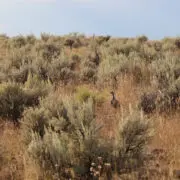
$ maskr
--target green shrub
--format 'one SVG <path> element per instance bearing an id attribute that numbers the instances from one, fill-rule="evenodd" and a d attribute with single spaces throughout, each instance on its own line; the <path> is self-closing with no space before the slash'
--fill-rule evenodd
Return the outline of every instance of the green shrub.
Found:
<path id="1" fill-rule="evenodd" d="M 28 147 L 28 152 L 31 157 L 41 166 L 42 170 L 42 177 L 45 179 L 67 179 L 72 178 L 71 174 L 66 170 L 70 169 L 72 163 L 74 158 L 73 155 L 73 147 L 69 141 L 69 138 L 65 135 L 67 134 L 61 134 L 61 136 L 51 131 L 46 130 L 46 132 L 43 139 L 41 139 L 38 135 L 34 135 L 32 140 Z"/>
<path id="2" fill-rule="evenodd" d="M 166 112 L 166 113 L 175 109 L 176 110 L 179 106 L 179 100 L 178 100 L 180 96 L 180 78 L 179 78 L 170 85 L 169 86 L 168 88 L 158 92 L 146 93 L 144 93 L 141 97 L 140 104 L 139 102 L 139 107 L 146 113 L 151 113 L 155 110 L 159 112 Z"/>
<path id="3" fill-rule="evenodd" d="M 94 100 L 95 98 L 95 102 L 97 105 L 101 105 L 106 101 L 107 93 L 104 91 L 105 92 L 95 93 L 94 97 L 95 95 Z"/>
<path id="4" fill-rule="evenodd" d="M 155 50 L 159 52 L 162 50 L 162 43 L 158 41 L 155 41 L 153 44 Z"/>
<path id="5" fill-rule="evenodd" d="M 39 76 L 41 79 L 45 81 L 48 80 L 48 70 L 50 66 L 50 63 L 49 62 L 45 62 L 42 58 L 39 58 L 35 61 L 33 61 L 32 66 L 33 69 L 35 74 Z"/>
<path id="6" fill-rule="evenodd" d="M 65 84 L 69 82 L 71 82 L 76 79 L 77 75 L 74 70 L 74 62 L 70 60 L 64 58 L 67 58 L 65 57 L 60 57 L 60 59 L 55 59 L 57 60 L 52 61 L 51 65 L 49 67 L 48 72 L 48 76 L 51 80 L 53 82 L 59 82 L 61 81 L 65 83 Z"/>
<path id="7" fill-rule="evenodd" d="M 170 55 L 171 54 L 166 54 L 165 58 L 162 58 L 153 62 L 150 67 L 152 76 L 153 76 L 156 82 L 157 86 L 157 88 L 162 89 L 167 89 L 176 79 L 178 75 L 176 71 L 176 68 L 180 66 L 179 65 L 180 62 L 178 57 Z"/>
<path id="8" fill-rule="evenodd" d="M 101 125 L 96 124 L 93 99 L 91 98 L 90 97 L 86 103 L 72 103 L 72 105 L 68 106 L 68 113 L 69 119 L 74 128 L 73 133 L 73 138 L 77 144 L 77 153 L 79 160 L 80 165 L 89 168 L 90 164 L 94 157 L 97 157 L 101 146 L 101 144 L 98 138 L 99 131 L 101 127 Z"/>
<path id="9" fill-rule="evenodd" d="M 76 98 L 81 102 L 86 102 L 91 96 L 92 98 L 92 94 L 88 89 L 88 88 L 82 86 L 80 87 L 79 87 L 76 89 L 77 93 L 76 94 Z"/>
<path id="10" fill-rule="evenodd" d="M 33 137 L 33 134 L 37 134 L 38 136 L 42 138 L 44 136 L 45 132 L 45 127 L 47 126 L 48 120 L 47 111 L 43 108 L 37 108 L 39 107 L 33 108 L 32 107 L 27 109 L 26 109 L 23 114 L 23 118 L 21 120 L 22 126 L 23 140 L 25 144 L 29 144 L 31 141 Z"/>
<path id="11" fill-rule="evenodd" d="M 20 69 L 12 69 L 8 75 L 6 76 L 6 80 L 8 80 L 18 83 L 25 83 L 27 81 L 29 70 L 30 72 L 30 67 L 26 66 L 21 66 Z"/>
<path id="12" fill-rule="evenodd" d="M 82 43 L 80 39 L 78 38 L 76 38 L 74 43 L 72 45 L 73 48 L 80 48 L 82 45 Z"/>
<path id="13" fill-rule="evenodd" d="M 39 103 L 39 99 L 46 96 L 47 95 L 51 92 L 52 92 L 54 88 L 50 81 L 45 81 L 40 79 L 37 75 L 34 75 L 30 73 L 29 72 L 27 80 L 24 85 L 24 90 L 26 94 L 27 98 L 26 104 L 27 106 L 31 106 L 38 105 Z"/>
<path id="14" fill-rule="evenodd" d="M 99 153 L 98 149 L 99 145 L 97 137 L 100 126 L 96 125 L 93 105 L 93 101 L 89 99 L 86 103 L 81 104 L 73 101 L 66 101 L 64 105 L 61 99 L 56 96 L 50 96 L 40 102 L 40 106 L 36 108 L 32 108 L 25 110 L 22 122 L 22 130 L 25 142 L 29 153 L 34 160 L 36 160 L 43 170 L 45 176 L 53 177 L 56 176 L 59 178 L 70 176 L 64 169 L 73 169 L 77 167 L 83 166 L 87 173 L 90 164 L 94 156 Z"/>
<path id="15" fill-rule="evenodd" d="M 167 52 L 168 51 L 174 52 L 177 48 L 177 46 L 175 44 L 174 39 L 170 38 L 164 38 L 162 41 L 162 47 L 163 51 Z"/>
<path id="16" fill-rule="evenodd" d="M 175 40 L 175 44 L 178 49 L 180 49 L 180 38 L 176 38 Z"/>
<path id="17" fill-rule="evenodd" d="M 115 89 L 117 88 L 118 84 L 118 77 L 126 74 L 133 75 L 137 81 L 137 82 L 141 80 L 145 77 L 145 75 L 142 69 L 144 63 L 142 61 L 137 55 L 136 53 L 130 53 L 129 57 L 124 56 L 126 55 L 120 54 L 118 55 L 116 54 L 112 56 L 107 55 L 103 60 L 100 65 L 98 71 L 98 82 L 101 84 L 107 83 L 111 83 L 112 88 Z"/>
<path id="18" fill-rule="evenodd" d="M 27 79 L 27 80 L 24 84 L 25 91 L 26 90 L 39 91 L 40 94 L 45 95 L 53 89 L 53 87 L 50 81 L 45 81 L 40 79 L 38 76 L 31 73 L 29 73 Z"/>
<path id="19" fill-rule="evenodd" d="M 41 33 L 41 40 L 45 42 L 46 42 L 50 39 L 51 35 L 47 33 Z"/>
<path id="20" fill-rule="evenodd" d="M 100 54 L 96 48 L 94 48 L 96 49 L 91 51 L 93 52 L 88 52 L 86 57 L 85 57 L 84 61 L 81 62 L 81 72 L 80 76 L 81 80 L 88 82 L 92 82 L 95 83 L 97 79 L 98 66 L 99 66 L 101 59 Z"/>
<path id="21" fill-rule="evenodd" d="M 32 34 L 28 35 L 27 34 L 26 40 L 27 44 L 29 44 L 34 45 L 36 41 L 37 41 L 35 36 Z"/>
<path id="22" fill-rule="evenodd" d="M 14 48 L 9 50 L 7 56 L 2 61 L 1 69 L 0 70 L 4 75 L 4 81 L 9 81 L 7 80 L 13 81 L 19 83 L 23 83 L 27 80 L 27 76 L 29 71 L 32 71 L 32 64 L 31 66 L 33 59 L 33 55 L 31 54 L 30 53 L 28 49 L 25 48 L 27 47 L 21 47 L 23 48 L 15 49 Z"/>
<path id="23" fill-rule="evenodd" d="M 16 121 L 20 118 L 23 111 L 25 107 L 30 106 L 38 105 L 39 101 L 39 98 L 44 96 L 47 95 L 50 90 L 52 90 L 52 88 L 51 84 L 46 83 L 39 80 L 36 77 L 29 75 L 27 80 L 24 86 L 25 86 L 24 89 L 22 85 L 10 82 L 5 84 L 1 84 L 0 97 L 0 105 L 1 109 L 0 112 L 0 116 L 5 118 L 9 118 L 14 121 Z"/>
<path id="24" fill-rule="evenodd" d="M 42 58 L 45 61 L 50 62 L 55 58 L 56 58 L 60 55 L 61 51 L 61 47 L 59 47 L 56 43 L 49 41 L 42 43 L 37 43 L 35 47 L 35 51 L 37 54 L 38 58 Z"/>
<path id="25" fill-rule="evenodd" d="M 67 40 L 66 38 L 64 45 L 70 47 L 71 50 L 73 46 L 73 45 L 75 42 L 72 38 L 68 38 Z"/>
<path id="26" fill-rule="evenodd" d="M 95 83 L 97 79 L 96 73 L 97 75 L 97 70 L 90 67 L 84 67 L 81 72 L 80 76 L 82 81 L 88 82 L 92 82 Z"/>
<path id="27" fill-rule="evenodd" d="M 175 110 L 180 106 L 179 100 L 180 96 L 180 78 L 177 79 L 177 80 L 170 85 L 170 87 L 162 92 L 161 91 L 161 95 L 158 101 L 157 102 L 157 107 L 160 112 L 166 112 L 166 113 L 170 111 Z"/>
<path id="28" fill-rule="evenodd" d="M 5 85 L 1 85 L 0 98 L 0 116 L 5 118 L 9 118 L 13 120 L 13 121 L 17 121 L 18 118 L 20 118 L 22 112 L 23 112 L 25 104 L 26 104 L 26 100 L 27 100 L 25 92 L 22 89 L 18 84 L 7 84 Z"/>
<path id="29" fill-rule="evenodd" d="M 108 36 L 99 36 L 95 37 L 96 39 L 97 44 L 100 45 L 104 43 L 105 42 L 109 41 L 111 37 L 112 36 L 106 35 Z"/>
<path id="30" fill-rule="evenodd" d="M 24 36 L 20 35 L 15 37 L 14 37 L 9 40 L 10 47 L 11 46 L 15 48 L 20 48 L 26 45 L 26 38 Z"/>
<path id="31" fill-rule="evenodd" d="M 79 102 L 83 103 L 84 102 L 88 102 L 86 101 L 90 98 L 92 98 L 97 105 L 100 105 L 104 103 L 106 99 L 106 95 L 108 95 L 104 92 L 95 92 L 91 90 L 90 91 L 87 87 L 83 86 L 79 86 L 81 87 L 76 88 L 76 97 Z"/>
<path id="32" fill-rule="evenodd" d="M 144 150 L 146 146 L 151 139 L 152 135 L 153 135 L 152 126 L 149 120 L 145 118 L 142 113 L 134 111 L 131 111 L 129 115 L 123 118 L 123 124 L 121 121 L 119 124 L 119 128 L 117 132 L 116 142 L 116 146 L 118 155 L 118 169 L 121 170 L 124 168 L 134 168 L 140 165 L 141 165 L 144 155 Z"/>
<path id="33" fill-rule="evenodd" d="M 24 137 L 28 137 L 24 139 L 27 144 L 31 138 L 31 130 L 32 132 L 37 134 L 41 137 L 43 137 L 44 136 L 45 128 L 52 128 L 53 131 L 58 132 L 64 131 L 68 129 L 69 120 L 67 116 L 67 112 L 65 107 L 62 101 L 58 96 L 50 95 L 45 98 L 46 99 L 41 99 L 39 104 L 40 105 L 35 108 L 30 108 L 25 110 L 23 114 L 22 122 L 22 126 Z"/>
<path id="34" fill-rule="evenodd" d="M 9 61 L 4 63 L 8 64 L 9 63 L 10 68 L 14 68 L 19 69 L 23 67 L 21 66 L 30 65 L 33 59 L 33 56 L 29 53 L 25 47 L 23 47 L 19 49 L 11 49 L 8 54 L 6 61 Z"/>
<path id="35" fill-rule="evenodd" d="M 144 36 L 140 36 L 137 38 L 138 42 L 143 43 L 147 41 L 148 41 L 148 37 L 147 37 L 143 35 Z"/>
<path id="36" fill-rule="evenodd" d="M 159 93 L 153 92 L 150 92 L 142 94 L 140 99 L 139 106 L 143 111 L 145 113 L 151 113 L 156 109 L 156 105 L 158 94 Z"/>

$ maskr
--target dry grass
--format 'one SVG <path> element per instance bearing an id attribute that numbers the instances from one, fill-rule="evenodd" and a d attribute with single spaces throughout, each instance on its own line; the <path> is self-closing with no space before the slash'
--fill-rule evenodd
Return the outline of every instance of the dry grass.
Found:
<path id="1" fill-rule="evenodd" d="M 166 150 L 168 157 L 169 160 L 168 163 L 169 168 L 178 169 L 180 169 L 180 130 L 179 132 L 180 124 L 180 114 L 178 111 L 177 113 L 169 115 L 170 116 L 160 116 L 160 115 L 155 119 L 156 123 L 156 133 L 152 142 L 151 147 L 152 148 L 161 148 Z"/>
<path id="2" fill-rule="evenodd" d="M 14 179 L 23 179 L 24 175 L 23 158 L 23 147 L 21 141 L 20 130 L 14 128 L 13 124 L 9 123 L 2 123 L 1 121 L 1 130 L 0 143 L 3 148 L 6 152 L 5 157 L 7 162 L 6 163 L 2 168 L 0 172 L 0 179 L 9 179 L 7 178 Z"/>

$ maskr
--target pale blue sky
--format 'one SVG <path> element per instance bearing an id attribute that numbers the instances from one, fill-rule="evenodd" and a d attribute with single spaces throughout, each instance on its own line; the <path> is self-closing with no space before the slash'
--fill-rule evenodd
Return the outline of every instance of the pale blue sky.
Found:
<path id="1" fill-rule="evenodd" d="M 70 33 L 71 32 L 78 32 L 90 35 L 94 33 L 98 35 L 104 35 L 108 34 L 114 36 L 125 37 L 132 37 L 142 35 L 146 35 L 151 39 L 159 39 L 165 36 L 180 36 L 180 25 L 179 21 L 180 15 L 180 0 L 63 0 L 0 0 L 0 33 L 5 33 L 10 36 L 22 34 L 32 34 L 38 35 L 42 32 L 61 35 Z"/>

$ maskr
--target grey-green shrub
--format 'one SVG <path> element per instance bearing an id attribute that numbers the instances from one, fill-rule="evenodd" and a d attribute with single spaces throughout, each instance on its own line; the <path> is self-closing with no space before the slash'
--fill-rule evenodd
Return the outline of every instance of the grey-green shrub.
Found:
<path id="1" fill-rule="evenodd" d="M 22 120 L 22 126 L 24 137 L 26 137 L 24 140 L 26 144 L 28 144 L 32 137 L 31 131 L 42 137 L 44 136 L 45 128 L 51 128 L 53 131 L 58 132 L 68 130 L 69 121 L 67 115 L 66 109 L 61 99 L 57 96 L 50 95 L 45 98 L 40 100 L 39 106 L 31 108 L 26 109 L 23 114 Z"/>
<path id="2" fill-rule="evenodd" d="M 145 35 L 141 35 L 143 36 L 140 36 L 137 38 L 138 42 L 143 43 L 147 41 L 148 41 L 148 37 L 145 36 Z"/>
<path id="3" fill-rule="evenodd" d="M 20 48 L 26 45 L 26 38 L 24 36 L 20 35 L 18 36 L 16 36 L 10 39 L 9 40 L 10 47 L 11 46 L 15 48 Z"/>
<path id="4" fill-rule="evenodd" d="M 9 118 L 13 120 L 13 121 L 17 121 L 18 118 L 20 118 L 22 112 L 23 112 L 25 104 L 26 104 L 26 95 L 22 88 L 17 84 L 4 84 L 6 85 L 1 85 L 0 96 L 0 116 L 5 118 Z"/>
<path id="5" fill-rule="evenodd" d="M 120 170 L 124 168 L 134 168 L 141 164 L 143 162 L 144 150 L 149 141 L 150 141 L 153 134 L 152 124 L 150 122 L 142 113 L 132 110 L 134 111 L 130 111 L 130 114 L 123 118 L 123 122 L 119 122 L 119 129 L 117 130 L 116 145 L 118 157 L 119 159 L 117 163 L 118 163 L 119 169 Z"/>
<path id="6" fill-rule="evenodd" d="M 100 63 L 101 59 L 100 55 L 100 51 L 99 53 L 96 47 L 95 50 L 93 48 L 91 53 L 90 51 L 87 55 L 87 57 L 85 57 L 84 61 L 81 62 L 81 72 L 80 76 L 81 80 L 88 82 L 93 82 L 94 84 L 97 80 L 97 77 L 98 67 Z"/>
<path id="7" fill-rule="evenodd" d="M 34 108 L 27 109 L 24 113 L 22 124 L 22 128 L 25 139 L 24 139 L 30 154 L 39 164 L 44 170 L 44 175 L 48 174 L 52 177 L 54 174 L 60 178 L 67 176 L 64 168 L 84 167 L 87 174 L 91 161 L 95 155 L 99 153 L 98 148 L 100 145 L 98 142 L 98 133 L 100 126 L 96 125 L 93 105 L 93 101 L 90 99 L 85 103 L 81 104 L 77 102 L 70 101 L 62 102 L 61 98 L 57 98 L 57 96 L 50 96 L 40 102 L 40 106 L 34 109 Z"/>
<path id="8" fill-rule="evenodd" d="M 24 86 L 16 83 L 10 82 L 1 84 L 0 88 L 0 105 L 1 109 L 0 112 L 0 116 L 4 118 L 9 118 L 14 121 L 16 121 L 20 118 L 23 111 L 25 107 L 38 105 L 39 101 L 39 98 L 44 96 L 48 94 L 48 92 L 52 91 L 52 85 L 49 83 L 44 82 L 40 80 L 36 77 L 31 75 L 29 75 L 27 80 Z"/>
<path id="9" fill-rule="evenodd" d="M 178 75 L 176 71 L 176 68 L 178 68 L 180 63 L 180 61 L 178 57 L 170 54 L 166 54 L 165 58 L 162 58 L 155 61 L 150 65 L 150 67 L 152 75 L 155 79 L 157 84 L 157 88 L 162 89 L 166 89 L 174 82 Z"/>
<path id="10" fill-rule="evenodd" d="M 61 47 L 55 43 L 50 41 L 46 41 L 48 42 L 41 43 L 37 43 L 35 47 L 35 52 L 36 52 L 38 57 L 43 59 L 45 61 L 50 62 L 55 58 L 56 58 L 60 55 L 61 51 Z"/>
<path id="11" fill-rule="evenodd" d="M 143 93 L 140 98 L 139 104 L 139 108 L 145 113 L 152 113 L 156 108 L 157 104 L 156 104 L 158 96 L 158 93 L 154 92 L 145 92 L 147 93 Z"/>
<path id="12" fill-rule="evenodd" d="M 105 94 L 107 93 L 103 91 L 101 92 L 95 92 L 91 90 L 84 86 L 80 86 L 76 88 L 76 92 L 75 96 L 78 101 L 82 103 L 85 102 L 87 102 L 89 98 L 92 98 L 94 102 L 96 105 L 100 105 L 104 103 L 106 99 L 107 94 Z"/>
<path id="13" fill-rule="evenodd" d="M 73 61 L 67 60 L 66 60 L 62 58 L 63 59 L 57 59 L 53 61 L 52 62 L 50 66 L 49 64 L 48 74 L 47 72 L 48 76 L 52 82 L 58 82 L 63 81 L 61 82 L 67 83 L 71 81 L 71 82 L 76 79 L 77 74 L 76 74 L 74 70 L 73 72 L 73 68 L 74 64 Z"/>

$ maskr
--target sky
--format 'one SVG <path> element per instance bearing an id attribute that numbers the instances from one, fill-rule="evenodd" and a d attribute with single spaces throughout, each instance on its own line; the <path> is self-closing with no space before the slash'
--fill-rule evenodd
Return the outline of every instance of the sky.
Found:
<path id="1" fill-rule="evenodd" d="M 142 35 L 146 35 L 150 39 L 161 39 L 168 36 L 180 36 L 180 25 L 179 21 L 180 13 L 180 0 L 0 0 L 0 34 L 4 33 L 10 36 L 33 34 L 38 36 L 43 32 L 58 35 L 62 35 L 74 32 L 83 33 L 87 35 L 110 35 L 116 37 L 134 37 Z"/>

